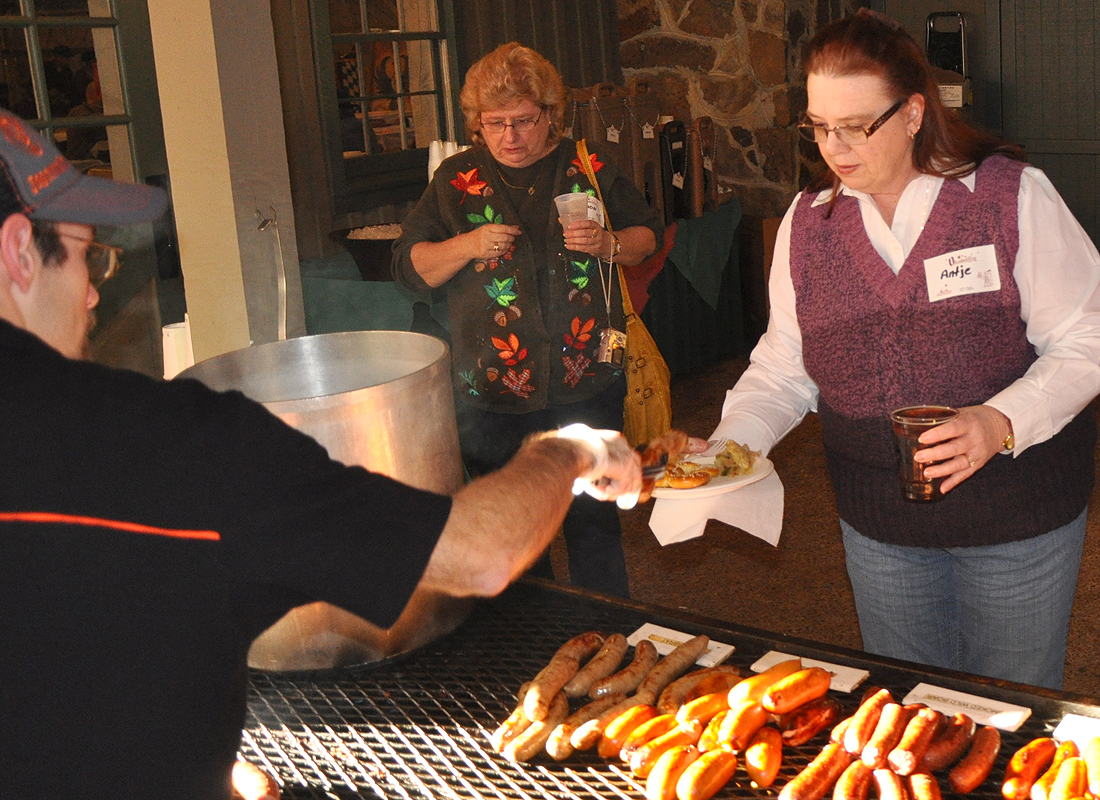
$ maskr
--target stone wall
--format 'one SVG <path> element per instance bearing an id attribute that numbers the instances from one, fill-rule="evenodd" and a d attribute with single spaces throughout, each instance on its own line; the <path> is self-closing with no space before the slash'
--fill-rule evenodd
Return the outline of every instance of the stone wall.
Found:
<path id="1" fill-rule="evenodd" d="M 808 160 L 813 161 L 815 147 L 801 148 L 794 125 L 805 106 L 805 93 L 799 60 L 800 47 L 818 26 L 857 6 L 857 0 L 619 0 L 620 54 L 625 83 L 644 79 L 659 99 L 661 113 L 689 122 L 701 116 L 712 117 L 716 133 L 715 163 L 720 193 L 736 192 L 745 213 L 760 216 L 781 216 L 804 180 Z"/>

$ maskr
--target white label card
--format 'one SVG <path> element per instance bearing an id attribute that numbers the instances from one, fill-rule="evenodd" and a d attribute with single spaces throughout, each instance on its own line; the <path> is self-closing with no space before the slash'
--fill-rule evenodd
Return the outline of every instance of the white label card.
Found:
<path id="1" fill-rule="evenodd" d="M 703 169 L 709 171 L 713 171 L 713 162 L 712 158 L 708 156 L 703 158 Z"/>
<path id="2" fill-rule="evenodd" d="M 1100 737 L 1100 719 L 1074 714 L 1066 714 L 1056 727 L 1051 735 L 1059 743 L 1071 740 L 1077 744 L 1078 748 L 1083 750 L 1086 745 L 1091 739 Z"/>
<path id="3" fill-rule="evenodd" d="M 1001 730 L 1016 731 L 1031 715 L 1030 708 L 1007 703 L 931 685 L 921 682 L 904 697 L 903 704 L 922 703 L 949 716 L 959 712 L 967 714 L 979 725 L 990 725 Z"/>
<path id="4" fill-rule="evenodd" d="M 863 682 L 869 675 L 869 671 L 807 658 L 801 658 L 802 668 L 819 667 L 829 672 L 831 676 L 830 688 L 834 690 L 849 693 Z M 751 665 L 751 669 L 755 672 L 760 673 L 779 663 L 793 659 L 797 656 L 772 650 L 767 653 Z"/>
<path id="5" fill-rule="evenodd" d="M 982 292 L 999 291 L 1001 286 L 995 247 L 991 244 L 952 252 L 924 261 L 929 301 L 935 302 L 949 298 Z"/>
<path id="6" fill-rule="evenodd" d="M 589 195 L 587 203 L 588 213 L 588 219 L 596 221 L 599 226 L 603 227 L 605 223 L 605 214 L 603 205 L 597 196 Z"/>
<path id="7" fill-rule="evenodd" d="M 644 139 L 651 139 L 655 138 L 655 129 L 653 125 L 649 123 L 645 123 L 642 127 L 642 134 Z"/>
<path id="8" fill-rule="evenodd" d="M 672 177 L 672 183 L 674 187 L 681 189 L 684 187 L 684 175 L 681 173 L 675 172 Z"/>
<path id="9" fill-rule="evenodd" d="M 609 126 L 607 129 L 607 141 L 613 143 L 618 143 L 620 139 L 620 130 L 614 126 Z"/>
<path id="10" fill-rule="evenodd" d="M 645 639 L 649 639 L 654 645 L 659 653 L 663 656 L 667 655 L 680 644 L 694 638 L 695 635 L 655 625 L 647 622 L 633 633 L 628 636 L 628 643 L 632 646 Z M 714 666 L 724 661 L 735 650 L 732 645 L 718 642 L 711 640 L 705 653 L 694 662 L 703 667 Z"/>

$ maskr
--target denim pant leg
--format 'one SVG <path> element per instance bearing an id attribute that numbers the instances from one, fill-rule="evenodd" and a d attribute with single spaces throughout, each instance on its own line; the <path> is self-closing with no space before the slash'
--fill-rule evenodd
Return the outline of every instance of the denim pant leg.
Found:
<path id="1" fill-rule="evenodd" d="M 959 669 L 959 638 L 951 560 L 944 551 L 886 544 L 861 535 L 841 519 L 847 569 L 852 586 L 864 650 L 871 653 L 947 669 Z"/>
<path id="2" fill-rule="evenodd" d="M 957 565 L 962 670 L 1053 689 L 1062 688 L 1069 625 L 1086 531 L 1087 509 L 1073 522 L 1037 537 L 996 546 L 952 549 Z"/>
<path id="3" fill-rule="evenodd" d="M 941 667 L 1056 689 L 1062 686 L 1066 641 L 1086 527 L 1087 510 L 1070 524 L 1032 539 L 992 546 L 942 549 L 912 548 L 884 544 L 864 537 L 842 521 L 848 567 L 866 651 Z"/>

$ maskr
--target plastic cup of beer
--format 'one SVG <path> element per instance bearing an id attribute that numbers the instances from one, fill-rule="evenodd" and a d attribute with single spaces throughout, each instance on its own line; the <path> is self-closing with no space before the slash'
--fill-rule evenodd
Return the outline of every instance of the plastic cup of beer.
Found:
<path id="1" fill-rule="evenodd" d="M 563 228 L 567 228 L 571 224 L 588 219 L 588 195 L 584 193 L 567 193 L 555 197 L 555 202 Z"/>
<path id="2" fill-rule="evenodd" d="M 918 440 L 924 431 L 957 418 L 958 411 L 952 407 L 932 405 L 917 405 L 898 409 L 890 413 L 894 431 L 902 495 L 905 500 L 917 502 L 930 502 L 940 500 L 943 496 L 940 490 L 941 478 L 930 478 L 925 476 L 925 468 L 930 465 L 913 460 L 915 453 L 924 447 Z"/>

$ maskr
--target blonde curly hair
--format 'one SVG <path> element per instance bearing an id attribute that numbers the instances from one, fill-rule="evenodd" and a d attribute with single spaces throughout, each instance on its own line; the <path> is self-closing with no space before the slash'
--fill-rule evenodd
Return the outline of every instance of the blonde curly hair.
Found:
<path id="1" fill-rule="evenodd" d="M 539 53 L 516 42 L 501 45 L 480 59 L 467 72 L 465 82 L 460 94 L 460 103 L 468 136 L 476 144 L 485 144 L 479 128 L 481 113 L 512 107 L 525 99 L 541 107 L 549 118 L 549 144 L 560 141 L 565 108 L 566 90 L 560 75 L 554 66 Z"/>

